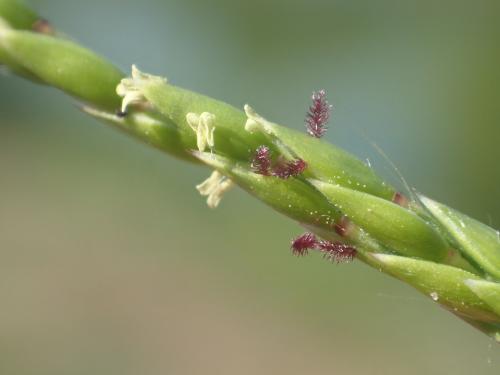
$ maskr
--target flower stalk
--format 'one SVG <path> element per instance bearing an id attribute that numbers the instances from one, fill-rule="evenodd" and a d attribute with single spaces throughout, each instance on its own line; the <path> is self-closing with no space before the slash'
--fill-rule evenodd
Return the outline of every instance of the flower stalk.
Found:
<path id="1" fill-rule="evenodd" d="M 308 250 L 316 250 L 335 261 L 357 259 L 411 285 L 445 308 L 500 342 L 500 241 L 498 231 L 426 197 L 407 198 L 377 176 L 371 167 L 350 154 L 320 139 L 324 133 L 330 116 L 330 107 L 323 91 L 315 93 L 306 120 L 307 132 L 298 132 L 267 120 L 247 105 L 241 110 L 220 101 L 174 86 L 164 78 L 144 73 L 134 66 L 128 78 L 111 63 L 90 51 L 58 36 L 54 29 L 18 0 L 0 0 L 0 63 L 18 75 L 59 89 L 75 98 L 86 113 L 102 121 L 109 123 L 156 148 L 183 160 L 206 165 L 212 170 L 212 176 L 196 187 L 211 207 L 216 207 L 224 194 L 235 184 L 275 210 L 298 222 L 311 232 L 295 240 L 291 247 L 294 254 L 305 255 Z"/>

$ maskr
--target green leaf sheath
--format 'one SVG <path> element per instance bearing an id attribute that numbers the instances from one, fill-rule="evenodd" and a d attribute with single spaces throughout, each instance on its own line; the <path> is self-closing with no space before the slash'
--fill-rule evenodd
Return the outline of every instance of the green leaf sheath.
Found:
<path id="1" fill-rule="evenodd" d="M 500 280 L 500 241 L 499 232 L 490 227 L 455 210 L 421 195 L 420 200 L 446 232 L 462 251 L 465 256 L 480 267 L 489 277 L 496 280 Z"/>
<path id="2" fill-rule="evenodd" d="M 35 30 L 40 23 L 47 22 L 42 19 L 21 0 L 0 0 L 0 34 L 4 28 L 5 29 L 9 28 L 21 30 Z M 37 83 L 41 83 L 39 79 L 28 70 L 25 69 L 21 66 L 10 56 L 8 52 L 4 50 L 4 48 L 0 43 L 0 64 L 6 65 L 13 72 Z"/>
<path id="3" fill-rule="evenodd" d="M 483 280 L 475 279 L 470 279 L 465 281 L 465 283 L 476 295 L 490 306 L 492 310 L 496 312 L 496 314 L 500 316 L 500 283 L 496 283 Z"/>
<path id="4" fill-rule="evenodd" d="M 195 158 L 190 151 L 185 149 L 185 143 L 181 139 L 181 135 L 175 123 L 153 110 L 135 111 L 130 111 L 128 115 L 124 117 L 117 116 L 115 113 L 104 112 L 88 106 L 83 106 L 83 111 L 99 120 L 112 125 L 137 139 L 141 140 L 145 143 L 169 154 L 179 159 L 193 163 L 200 163 L 199 159 Z"/>
<path id="5" fill-rule="evenodd" d="M 340 186 L 319 181 L 314 181 L 313 184 L 337 207 L 351 220 L 380 242 L 402 255 L 418 257 L 442 263 L 447 258 L 448 245 L 436 231 L 429 224 L 412 212 L 396 204 L 372 195 L 360 192 Z"/>
<path id="6" fill-rule="evenodd" d="M 324 240 L 349 244 L 358 250 L 356 258 L 411 285 L 462 319 L 494 338 L 500 339 L 500 239 L 497 231 L 446 206 L 423 197 L 407 202 L 402 201 L 396 190 L 376 175 L 373 169 L 352 155 L 324 141 L 266 120 L 247 105 L 239 109 L 215 99 L 167 83 L 166 79 L 145 74 L 134 67 L 131 77 L 127 77 L 111 63 L 77 44 L 33 27 L 41 19 L 19 0 L 0 0 L 0 63 L 16 74 L 59 89 L 75 98 L 81 105 L 82 110 L 97 119 L 109 123 L 144 142 L 182 160 L 206 165 L 217 172 L 197 188 L 201 193 L 209 197 L 212 207 L 216 206 L 222 194 L 235 184 L 277 211 L 298 222 Z M 284 177 L 260 172 L 253 165 L 256 149 L 267 145 L 274 161 L 305 161 L 305 170 Z"/>
<path id="7" fill-rule="evenodd" d="M 9 24 L 11 28 L 18 29 L 23 29 L 30 30 L 33 26 L 39 19 L 38 15 L 26 5 L 23 1 L 17 0 L 0 0 L 0 17 Z"/>
<path id="8" fill-rule="evenodd" d="M 123 73 L 109 62 L 90 51 L 72 42 L 41 34 L 25 31 L 3 29 L 0 33 L 0 44 L 2 48 L 9 56 L 17 64 L 45 83 L 62 90 L 80 100 L 100 108 L 112 111 L 119 108 L 121 100 L 115 92 L 116 87 L 123 77 Z"/>
<path id="9" fill-rule="evenodd" d="M 373 254 L 371 256 L 383 271 L 395 277 L 412 285 L 423 293 L 450 310 L 456 314 L 461 315 L 467 318 L 489 323 L 500 324 L 500 316 L 495 312 L 493 308 L 475 294 L 470 289 L 466 284 L 466 280 L 480 280 L 480 278 L 466 271 L 451 266 L 439 264 L 432 262 L 388 254 Z"/>
<path id="10" fill-rule="evenodd" d="M 298 132 L 286 127 L 273 124 L 276 137 L 280 139 L 284 144 L 290 145 L 297 156 L 309 162 L 309 168 L 305 171 L 304 176 L 314 178 L 328 183 L 340 185 L 352 190 L 364 192 L 388 200 L 392 199 L 396 191 L 388 184 L 375 174 L 372 168 L 349 153 L 335 146 L 320 139 L 312 137 L 304 133 Z"/>

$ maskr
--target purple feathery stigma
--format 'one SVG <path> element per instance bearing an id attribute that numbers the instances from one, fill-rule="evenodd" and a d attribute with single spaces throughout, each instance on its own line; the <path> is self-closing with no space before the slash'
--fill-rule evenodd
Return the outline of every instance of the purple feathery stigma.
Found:
<path id="1" fill-rule="evenodd" d="M 321 90 L 312 93 L 312 103 L 307 114 L 306 113 L 305 125 L 308 133 L 312 136 L 318 138 L 322 137 L 325 133 L 327 129 L 327 124 L 329 120 L 331 111 L 332 105 L 330 105 L 326 98 L 326 94 L 325 90 Z"/>

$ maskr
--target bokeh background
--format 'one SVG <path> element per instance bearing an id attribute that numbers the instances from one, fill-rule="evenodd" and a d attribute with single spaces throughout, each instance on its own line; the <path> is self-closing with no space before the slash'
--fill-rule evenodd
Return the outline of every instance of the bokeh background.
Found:
<path id="1" fill-rule="evenodd" d="M 194 188 L 210 171 L 171 159 L 81 114 L 63 94 L 7 75 L 0 77 L 0 374 L 40 374 L 499 374 L 500 352 L 497 345 L 407 286 L 358 263 L 336 266 L 316 257 L 297 259 L 289 253 L 289 239 L 302 232 L 299 226 L 237 190 L 226 195 L 219 209 L 209 210 Z M 500 132 L 500 3 L 496 1 L 465 1 L 189 0 L 95 1 L 40 0 L 30 2 L 47 18 L 78 41 L 110 58 L 126 71 L 133 62 L 145 71 L 168 76 L 171 82 L 224 100 L 239 107 L 248 102 L 269 119 L 300 129 L 312 90 L 325 88 L 335 108 L 328 139 L 366 159 L 393 184 L 402 185 L 390 165 L 369 145 L 372 140 L 381 146 L 413 187 L 498 228 L 500 224 L 500 171 L 498 167 Z"/>

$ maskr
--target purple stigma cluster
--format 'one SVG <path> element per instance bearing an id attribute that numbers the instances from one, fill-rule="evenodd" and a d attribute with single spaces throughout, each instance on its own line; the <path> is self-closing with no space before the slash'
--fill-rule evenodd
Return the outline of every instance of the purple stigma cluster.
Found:
<path id="1" fill-rule="evenodd" d="M 291 249 L 293 254 L 297 256 L 304 256 L 308 254 L 310 250 L 315 250 L 320 252 L 326 259 L 339 263 L 349 262 L 353 260 L 358 251 L 353 247 L 340 242 L 332 242 L 324 240 L 320 240 L 312 233 L 307 232 L 291 241 Z M 251 167 L 254 172 L 266 176 L 272 176 L 285 179 L 299 175 L 307 168 L 307 163 L 302 159 L 287 160 L 281 155 L 273 161 L 272 153 L 268 146 L 260 145 L 256 150 L 251 163 Z M 312 102 L 306 115 L 305 122 L 307 133 L 313 137 L 320 138 L 325 134 L 330 117 L 332 107 L 327 100 L 325 90 L 320 90 L 312 93 Z M 345 236 L 348 230 L 349 224 L 346 219 L 337 224 L 335 228 L 336 232 L 341 236 Z"/>
<path id="2" fill-rule="evenodd" d="M 271 153 L 269 148 L 265 145 L 261 145 L 256 149 L 254 157 L 251 164 L 251 167 L 254 172 L 262 175 L 267 176 L 271 175 L 271 165 L 272 167 L 271 158 Z"/>
<path id="3" fill-rule="evenodd" d="M 300 159 L 296 159 L 291 161 L 285 161 L 281 160 L 273 166 L 272 175 L 278 177 L 282 179 L 287 179 L 291 177 L 296 176 L 302 173 L 306 168 L 307 164 L 304 160 Z"/>
<path id="4" fill-rule="evenodd" d="M 324 258 L 339 263 L 343 263 L 352 261 L 358 252 L 354 247 L 338 242 L 332 242 L 324 240 L 318 240 L 314 234 L 308 232 L 296 238 L 291 243 L 291 249 L 293 254 L 297 256 L 303 256 L 308 254 L 309 250 L 316 250 L 323 254 Z"/>
<path id="5" fill-rule="evenodd" d="M 296 159 L 288 161 L 280 157 L 278 161 L 273 163 L 270 149 L 267 146 L 263 145 L 258 147 L 255 153 L 251 164 L 252 170 L 256 173 L 266 176 L 274 176 L 283 179 L 287 179 L 301 174 L 307 167 L 307 163 L 301 159 Z"/>
<path id="6" fill-rule="evenodd" d="M 330 116 L 332 105 L 330 105 L 326 98 L 326 94 L 325 90 L 322 90 L 312 93 L 312 103 L 306 115 L 305 124 L 308 133 L 312 136 L 317 138 L 321 138 L 325 133 L 327 129 L 327 124 L 330 118 Z"/>

